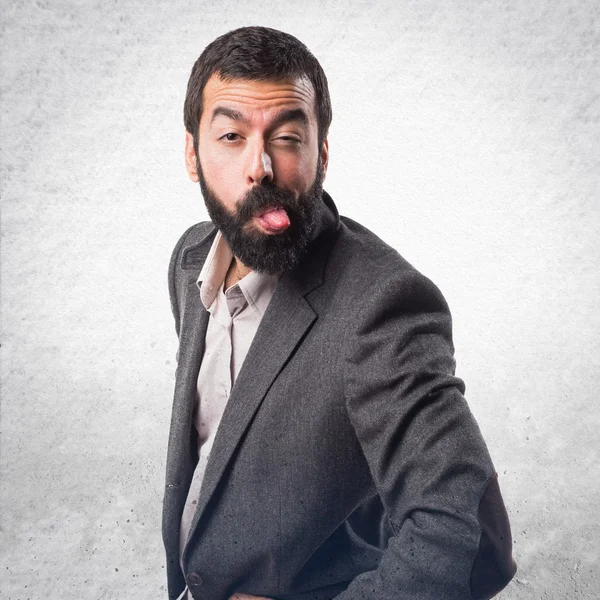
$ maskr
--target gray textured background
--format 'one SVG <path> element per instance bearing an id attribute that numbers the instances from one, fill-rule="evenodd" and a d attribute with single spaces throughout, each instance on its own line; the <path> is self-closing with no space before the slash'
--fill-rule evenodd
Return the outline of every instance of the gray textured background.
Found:
<path id="1" fill-rule="evenodd" d="M 0 596 L 8 600 L 166 598 L 159 518 L 176 346 L 166 287 L 166 269 L 171 248 L 184 228 L 205 216 L 198 187 L 187 180 L 183 160 L 182 106 L 189 69 L 202 48 L 217 35 L 242 24 L 264 24 L 287 30 L 306 42 L 321 61 L 330 80 L 335 115 L 330 137 L 331 161 L 326 186 L 343 213 L 361 221 L 381 235 L 442 288 L 453 310 L 459 374 L 467 381 L 467 397 L 483 431 L 496 464 L 512 522 L 519 573 L 501 599 L 590 599 L 599 597 L 600 486 L 597 390 L 600 383 L 599 169 L 600 141 L 600 6 L 596 0 L 481 1 L 319 2 L 61 1 L 2 1 L 2 167 L 1 278 L 2 342 Z"/>

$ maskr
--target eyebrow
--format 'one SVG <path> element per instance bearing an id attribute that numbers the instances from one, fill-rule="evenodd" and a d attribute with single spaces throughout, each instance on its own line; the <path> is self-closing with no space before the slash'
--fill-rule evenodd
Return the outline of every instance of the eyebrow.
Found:
<path id="1" fill-rule="evenodd" d="M 240 121 L 248 125 L 248 120 L 243 116 L 241 112 L 236 110 L 225 107 L 219 106 L 214 109 L 212 113 L 211 120 L 211 125 L 217 117 L 221 115 L 226 117 L 232 120 Z"/>
<path id="2" fill-rule="evenodd" d="M 295 109 L 285 109 L 277 113 L 270 125 L 269 129 L 274 129 L 285 123 L 292 122 L 296 122 L 306 126 L 308 125 L 309 121 L 307 114 L 303 109 L 299 108 Z M 218 106 L 213 110 L 210 123 L 213 123 L 218 116 L 224 116 L 232 120 L 241 122 L 249 126 L 249 121 L 240 111 L 222 106 Z"/>
<path id="3" fill-rule="evenodd" d="M 302 125 L 307 126 L 309 122 L 308 116 L 303 109 L 299 108 L 295 109 L 286 109 L 279 112 L 275 117 L 271 124 L 271 128 L 274 129 L 281 125 L 285 123 L 294 122 L 298 123 Z"/>

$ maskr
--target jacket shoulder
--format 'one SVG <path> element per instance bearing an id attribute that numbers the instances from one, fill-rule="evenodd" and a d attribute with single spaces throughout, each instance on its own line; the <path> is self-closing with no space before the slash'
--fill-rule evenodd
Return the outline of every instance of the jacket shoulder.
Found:
<path id="1" fill-rule="evenodd" d="M 183 259 L 187 256 L 188 251 L 199 247 L 203 247 L 206 242 L 212 241 L 211 234 L 216 233 L 216 229 L 212 222 L 208 221 L 204 221 L 195 224 L 189 227 L 180 237 L 175 246 L 171 256 L 170 268 L 184 265 L 177 265 L 180 258 Z"/>
<path id="2" fill-rule="evenodd" d="M 371 289 L 379 284 L 384 284 L 390 280 L 412 278 L 429 281 L 427 277 L 419 272 L 416 268 L 395 249 L 366 227 L 347 217 L 340 217 L 341 225 L 336 251 L 344 265 L 344 269 L 349 275 L 360 276 L 356 281 L 361 281 L 363 286 Z"/>

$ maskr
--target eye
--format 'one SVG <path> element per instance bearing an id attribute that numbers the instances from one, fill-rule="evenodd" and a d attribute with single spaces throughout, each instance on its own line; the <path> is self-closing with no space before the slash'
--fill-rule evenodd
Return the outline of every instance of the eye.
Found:
<path id="1" fill-rule="evenodd" d="M 219 139 L 228 142 L 233 142 L 237 141 L 242 138 L 239 134 L 231 132 L 229 132 L 220 137 Z"/>
<path id="2" fill-rule="evenodd" d="M 301 143 L 301 139 L 295 136 L 289 135 L 282 135 L 277 137 L 274 141 L 284 143 L 282 144 L 291 145 L 297 145 Z"/>

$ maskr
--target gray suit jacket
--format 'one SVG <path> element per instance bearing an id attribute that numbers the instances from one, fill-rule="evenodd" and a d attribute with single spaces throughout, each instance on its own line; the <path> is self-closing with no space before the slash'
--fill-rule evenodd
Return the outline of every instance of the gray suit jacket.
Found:
<path id="1" fill-rule="evenodd" d="M 224 600 L 237 591 L 286 600 L 404 600 L 489 598 L 502 589 L 515 573 L 510 529 L 491 459 L 463 395 L 463 382 L 455 377 L 450 314 L 440 291 L 379 238 L 349 218 L 340 218 L 330 197 L 325 192 L 320 224 L 308 253 L 298 267 L 282 276 L 231 393 L 213 445 L 181 571 L 178 548 L 180 519 L 197 458 L 192 416 L 195 391 L 208 319 L 195 283 L 216 232 L 212 223 L 199 223 L 186 231 L 175 247 L 169 269 L 169 287 L 179 344 L 174 400 L 168 452 L 163 521 L 170 598 L 176 598 L 187 582 L 195 599 Z"/>

